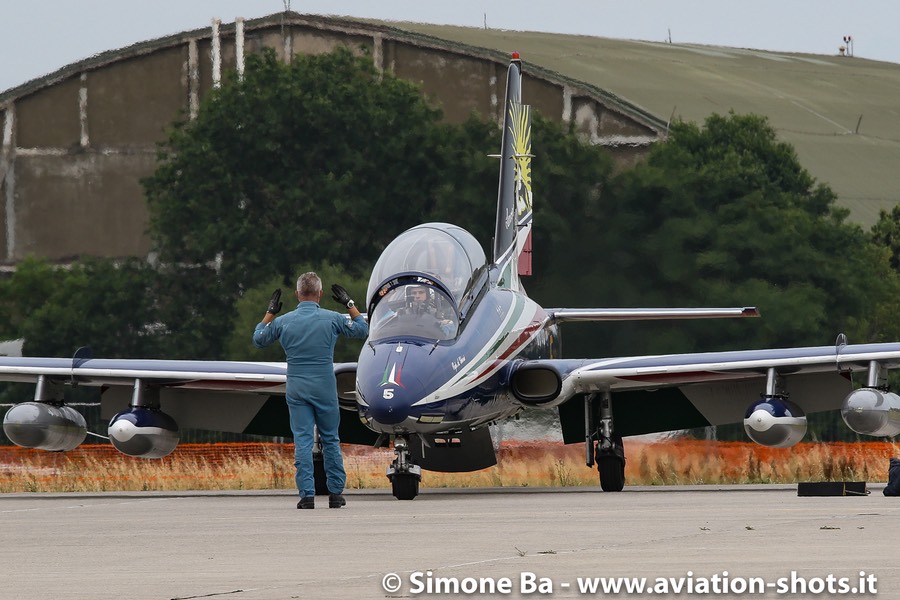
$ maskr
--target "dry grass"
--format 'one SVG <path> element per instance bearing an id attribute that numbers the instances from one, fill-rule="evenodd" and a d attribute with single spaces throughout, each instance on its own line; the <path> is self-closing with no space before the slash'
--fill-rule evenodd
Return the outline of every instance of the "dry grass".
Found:
<path id="1" fill-rule="evenodd" d="M 294 485 L 293 448 L 291 444 L 183 444 L 169 457 L 157 460 L 138 459 L 119 454 L 110 445 L 83 446 L 69 453 L 50 453 L 11 447 L 0 448 L 0 492 L 57 492 L 258 489 L 291 489 Z M 896 446 L 887 442 L 815 444 L 800 444 L 790 449 L 770 449 L 750 443 L 731 443 L 684 440 L 649 443 L 626 440 L 626 480 L 629 485 L 780 483 L 839 480 L 886 481 L 889 457 L 900 455 Z M 498 453 L 498 466 L 470 473 L 423 473 L 422 487 L 546 487 L 593 486 L 598 484 L 597 470 L 585 468 L 583 444 L 505 443 Z M 348 489 L 388 488 L 385 470 L 393 457 L 392 451 L 346 446 L 344 450 Z"/>
<path id="2" fill-rule="evenodd" d="M 626 469 L 626 480 L 634 484 L 652 485 L 681 484 L 780 483 L 847 480 L 866 481 L 886 481 L 890 456 L 898 456 L 898 447 L 888 442 L 844 443 L 801 443 L 792 448 L 768 448 L 747 442 L 709 442 L 697 440 L 682 440 L 673 442 L 640 445 L 626 449 L 629 460 Z"/>

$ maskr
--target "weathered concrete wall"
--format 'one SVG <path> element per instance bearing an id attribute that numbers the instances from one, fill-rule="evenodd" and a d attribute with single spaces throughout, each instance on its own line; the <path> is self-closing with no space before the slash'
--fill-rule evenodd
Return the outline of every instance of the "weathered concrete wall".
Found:
<path id="1" fill-rule="evenodd" d="M 100 148 L 115 148 L 122 151 L 135 147 L 145 147 L 163 139 L 165 130 L 179 112 L 188 108 L 188 95 L 183 75 L 187 61 L 187 46 L 168 48 L 143 56 L 120 61 L 88 74 L 87 79 L 87 126 L 90 146 Z"/>
<path id="2" fill-rule="evenodd" d="M 139 181 L 155 169 L 155 156 L 151 153 L 130 154 L 89 152 L 63 156 L 38 156 L 18 157 L 16 163 L 16 188 L 22 191 L 17 194 L 15 216 L 16 246 L 13 253 L 17 260 L 29 255 L 44 256 L 57 260 L 67 260 L 81 255 L 104 256 L 147 256 L 150 244 L 144 233 L 148 223 L 148 215 Z"/>
<path id="3" fill-rule="evenodd" d="M 437 49 L 422 49 L 401 41 L 388 40 L 384 45 L 385 68 L 400 77 L 420 84 L 425 94 L 440 105 L 448 121 L 457 123 L 465 121 L 473 112 L 496 119 L 503 92 L 499 81 L 501 70 L 498 65 L 472 57 L 448 53 Z"/>
<path id="4" fill-rule="evenodd" d="M 499 120 L 505 85 L 506 62 L 484 51 L 441 44 L 439 40 L 356 22 L 291 13 L 185 33 L 115 51 L 73 65 L 0 96 L 0 123 L 4 127 L 0 157 L 0 265 L 8 268 L 30 254 L 64 262 L 83 255 L 115 257 L 147 255 L 151 246 L 146 235 L 148 216 L 140 180 L 155 170 L 156 143 L 164 140 L 166 129 L 179 114 L 192 116 L 222 73 L 240 67 L 239 57 L 271 46 L 285 62 L 299 54 L 325 53 L 343 45 L 371 55 L 378 67 L 420 84 L 425 93 L 441 107 L 448 122 L 462 122 L 473 113 Z M 644 122 L 574 83 L 526 70 L 524 85 L 529 103 L 545 116 L 575 123 L 577 130 L 593 142 L 610 147 L 621 164 L 633 164 L 660 135 L 658 124 Z"/>
<path id="5" fill-rule="evenodd" d="M 0 256 L 6 256 L 10 254 L 13 240 L 9 237 L 8 231 L 13 227 L 12 216 L 7 213 L 13 206 L 13 196 L 14 186 L 12 179 L 14 175 L 11 168 L 12 164 L 12 156 L 14 145 L 14 106 L 11 102 L 5 107 L 0 106 L 0 204 L 2 208 L 0 212 Z"/>
<path id="6" fill-rule="evenodd" d="M 73 76 L 67 80 L 43 89 L 16 102 L 15 107 L 17 154 L 40 151 L 66 151 L 77 148 L 80 143 L 81 132 L 80 103 L 79 99 L 81 84 L 79 76 Z"/>

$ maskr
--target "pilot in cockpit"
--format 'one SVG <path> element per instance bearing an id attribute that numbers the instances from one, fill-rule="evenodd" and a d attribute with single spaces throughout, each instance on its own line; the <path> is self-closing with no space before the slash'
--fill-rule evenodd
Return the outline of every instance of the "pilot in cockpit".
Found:
<path id="1" fill-rule="evenodd" d="M 433 314 L 436 313 L 436 307 L 434 303 L 434 291 L 424 286 L 412 286 L 407 286 L 406 293 L 406 306 L 411 313 L 424 314 L 429 312 Z"/>
<path id="2" fill-rule="evenodd" d="M 421 315 L 429 315 L 436 319 L 442 332 L 446 336 L 450 336 L 454 328 L 453 310 L 438 305 L 443 303 L 438 301 L 435 291 L 430 287 L 419 285 L 411 285 L 406 287 L 406 312 L 410 314 Z"/>

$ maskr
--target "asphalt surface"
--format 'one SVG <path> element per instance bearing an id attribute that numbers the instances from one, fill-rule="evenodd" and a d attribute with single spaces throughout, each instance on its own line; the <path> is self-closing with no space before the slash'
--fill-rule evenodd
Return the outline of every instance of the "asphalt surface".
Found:
<path id="1" fill-rule="evenodd" d="M 584 488 L 548 489 L 425 490 L 415 501 L 397 501 L 386 491 L 348 491 L 346 508 L 330 510 L 321 496 L 315 511 L 295 510 L 296 496 L 284 491 L 0 495 L 0 597 L 4 600 L 79 599 L 180 599 L 211 598 L 232 600 L 441 597 L 579 598 L 604 596 L 581 587 L 601 577 L 646 578 L 654 594 L 618 593 L 615 598 L 674 597 L 754 598 L 857 597 L 861 594 L 827 594 L 828 590 L 877 590 L 866 597 L 900 598 L 900 563 L 896 560 L 900 533 L 900 498 L 884 497 L 877 483 L 866 497 L 798 497 L 796 486 L 709 486 L 629 488 L 619 494 Z M 749 585 L 765 585 L 759 594 L 738 594 L 742 579 Z M 670 594 L 683 577 L 681 595 Z"/>

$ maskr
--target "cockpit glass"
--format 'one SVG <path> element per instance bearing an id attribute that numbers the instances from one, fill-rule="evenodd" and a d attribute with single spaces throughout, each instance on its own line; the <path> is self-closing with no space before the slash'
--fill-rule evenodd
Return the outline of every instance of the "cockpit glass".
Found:
<path id="1" fill-rule="evenodd" d="M 453 305 L 458 306 L 474 271 L 486 263 L 486 259 L 481 246 L 473 236 L 459 227 L 443 223 L 428 223 L 406 231 L 387 246 L 373 269 L 367 292 L 367 302 L 371 303 L 374 295 L 382 283 L 394 275 L 405 272 L 425 273 L 442 283 L 450 292 Z"/>
<path id="2" fill-rule="evenodd" d="M 369 338 L 375 340 L 398 336 L 402 337 L 413 336 L 433 340 L 449 340 L 455 338 L 458 330 L 458 317 L 450 298 L 441 290 L 425 285 L 401 285 L 388 291 L 376 306 L 370 318 Z"/>

